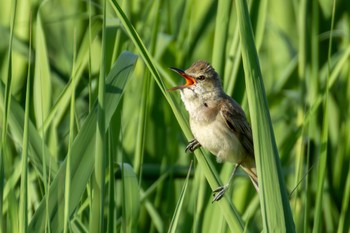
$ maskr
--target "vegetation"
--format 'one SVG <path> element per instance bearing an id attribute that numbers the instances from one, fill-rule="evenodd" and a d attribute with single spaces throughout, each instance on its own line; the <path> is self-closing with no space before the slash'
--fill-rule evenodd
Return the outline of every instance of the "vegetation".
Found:
<path id="1" fill-rule="evenodd" d="M 0 123 L 1 137 L 0 154 L 0 232 L 306 232 L 350 232 L 350 168 L 350 4 L 346 1 L 317 0 L 309 1 L 248 1 L 219 1 L 172 1 L 116 0 L 91 2 L 55 0 L 39 1 L 12 0 L 0 2 Z M 239 171 L 233 181 L 230 191 L 218 203 L 212 203 L 211 191 L 228 180 L 234 164 L 218 164 L 206 149 L 197 150 L 193 155 L 184 153 L 187 143 L 192 137 L 188 124 L 188 117 L 178 93 L 165 91 L 184 81 L 167 67 L 188 68 L 195 60 L 208 60 L 221 76 L 225 91 L 242 105 L 252 125 L 259 178 L 261 190 L 258 194 L 243 171 Z"/>

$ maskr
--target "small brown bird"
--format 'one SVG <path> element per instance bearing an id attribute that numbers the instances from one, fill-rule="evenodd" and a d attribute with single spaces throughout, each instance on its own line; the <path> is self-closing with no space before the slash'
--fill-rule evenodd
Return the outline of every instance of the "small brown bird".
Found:
<path id="1" fill-rule="evenodd" d="M 178 86 L 168 90 L 170 91 L 181 90 L 181 97 L 186 109 L 189 113 L 190 123 L 191 130 L 195 138 L 191 140 L 186 148 L 186 152 L 192 152 L 201 146 L 208 150 L 217 157 L 217 161 L 228 161 L 236 164 L 227 184 L 218 188 L 212 192 L 214 195 L 213 202 L 221 199 L 228 188 L 233 177 L 239 165 L 248 175 L 257 191 L 259 190 L 255 163 L 252 133 L 251 128 L 241 107 L 229 96 L 223 91 L 221 81 L 219 76 L 211 65 L 204 61 L 196 61 L 191 67 L 184 71 L 177 68 L 170 68 L 185 78 L 186 82 L 184 85 Z"/>

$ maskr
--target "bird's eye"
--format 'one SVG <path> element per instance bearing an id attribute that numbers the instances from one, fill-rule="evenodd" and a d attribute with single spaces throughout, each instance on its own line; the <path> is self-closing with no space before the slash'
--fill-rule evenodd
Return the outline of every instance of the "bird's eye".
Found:
<path id="1" fill-rule="evenodd" d="M 200 76 L 196 79 L 200 80 L 204 80 L 205 78 L 205 76 L 203 75 Z"/>

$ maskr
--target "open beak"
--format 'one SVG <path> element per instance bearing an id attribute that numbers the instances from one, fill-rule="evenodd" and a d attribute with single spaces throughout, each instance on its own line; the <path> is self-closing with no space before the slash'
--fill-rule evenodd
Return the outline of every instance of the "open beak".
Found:
<path id="1" fill-rule="evenodd" d="M 170 69 L 176 72 L 181 75 L 181 76 L 185 78 L 186 82 L 184 85 L 181 85 L 167 90 L 169 91 L 173 91 L 181 89 L 183 89 L 192 85 L 196 83 L 196 80 L 191 76 L 190 76 L 187 74 L 182 70 L 177 68 L 171 67 Z"/>

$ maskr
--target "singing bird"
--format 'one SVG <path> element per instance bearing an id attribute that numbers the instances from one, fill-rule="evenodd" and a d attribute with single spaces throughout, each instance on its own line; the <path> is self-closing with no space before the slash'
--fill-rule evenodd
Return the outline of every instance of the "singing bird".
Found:
<path id="1" fill-rule="evenodd" d="M 170 69 L 181 75 L 186 81 L 186 84 L 169 89 L 169 91 L 180 90 L 182 100 L 189 114 L 190 128 L 195 138 L 189 142 L 185 152 L 194 152 L 197 148 L 202 147 L 208 150 L 217 157 L 218 162 L 226 161 L 236 164 L 227 184 L 218 188 L 213 191 L 213 202 L 221 199 L 228 188 L 235 173 L 238 167 L 241 167 L 249 176 L 253 184 L 257 191 L 259 190 L 254 154 L 253 142 L 251 129 L 244 112 L 238 103 L 223 91 L 222 84 L 219 75 L 209 63 L 204 61 L 197 61 L 184 71 L 180 69 L 171 67 Z"/>

